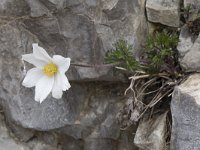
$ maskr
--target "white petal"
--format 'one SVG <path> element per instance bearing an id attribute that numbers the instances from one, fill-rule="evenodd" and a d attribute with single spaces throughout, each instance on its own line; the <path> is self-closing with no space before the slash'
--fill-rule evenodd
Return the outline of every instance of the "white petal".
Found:
<path id="1" fill-rule="evenodd" d="M 59 74 L 56 74 L 54 81 L 54 83 L 52 91 L 52 96 L 57 99 L 63 98 L 62 97 L 63 92 L 62 89 L 62 83 L 61 78 Z"/>
<path id="2" fill-rule="evenodd" d="M 60 72 L 58 72 L 60 75 L 62 82 L 62 90 L 64 91 L 68 90 L 71 86 L 65 74 Z"/>
<path id="3" fill-rule="evenodd" d="M 33 54 L 24 54 L 23 56 L 22 54 L 22 59 L 32 64 L 37 67 L 41 67 L 40 68 L 44 66 L 46 63 L 46 62 L 35 58 Z"/>
<path id="4" fill-rule="evenodd" d="M 34 43 L 32 44 L 33 48 L 33 54 L 35 57 L 36 58 L 44 61 L 48 63 L 51 61 L 52 61 L 52 59 L 45 50 L 46 49 L 44 49 L 41 47 L 37 45 L 39 44 L 35 43 Z"/>
<path id="5" fill-rule="evenodd" d="M 26 75 L 22 83 L 22 85 L 29 88 L 35 86 L 36 84 L 40 79 L 41 77 L 42 79 L 43 74 L 42 69 L 37 68 L 33 68 L 29 70 Z"/>
<path id="6" fill-rule="evenodd" d="M 40 102 L 41 104 L 43 100 L 46 99 L 46 98 L 51 91 L 54 83 L 54 77 L 43 76 L 37 83 L 36 85 L 35 92 L 35 100 Z"/>
<path id="7" fill-rule="evenodd" d="M 54 63 L 57 65 L 58 65 L 60 72 L 64 73 L 68 70 L 70 65 L 70 60 L 72 59 L 68 58 L 65 58 L 59 55 L 54 55 L 53 58 Z"/>

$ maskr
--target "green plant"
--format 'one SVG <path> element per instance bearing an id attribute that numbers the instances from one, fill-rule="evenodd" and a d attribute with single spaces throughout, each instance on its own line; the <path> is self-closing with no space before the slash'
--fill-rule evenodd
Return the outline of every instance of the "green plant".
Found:
<path id="1" fill-rule="evenodd" d="M 170 97 L 175 86 L 180 83 L 183 78 L 178 62 L 176 47 L 178 42 L 178 37 L 176 33 L 172 33 L 165 31 L 161 32 L 156 32 L 148 38 L 144 46 L 143 54 L 138 61 L 133 57 L 132 50 L 132 46 L 128 45 L 127 41 L 120 40 L 114 45 L 115 49 L 108 52 L 105 58 L 107 63 L 114 63 L 118 62 L 118 65 L 132 72 L 132 76 L 128 78 L 131 80 L 129 87 L 125 90 L 125 94 L 129 93 L 130 96 L 128 101 L 119 113 L 118 119 L 121 124 L 123 129 L 125 129 L 135 122 L 137 122 L 146 112 L 150 111 L 152 115 L 155 107 L 156 110 L 156 104 L 159 104 L 158 108 L 160 109 L 161 104 L 165 104 L 170 102 Z"/>
<path id="2" fill-rule="evenodd" d="M 106 64 L 107 63 L 119 63 L 119 66 L 125 68 L 126 70 L 134 72 L 135 71 L 141 71 L 141 70 L 149 74 L 153 74 L 158 73 L 164 71 L 169 72 L 171 73 L 175 71 L 176 63 L 176 54 L 175 49 L 178 42 L 178 36 L 174 33 L 170 33 L 166 31 L 162 31 L 164 32 L 157 32 L 149 37 L 145 43 L 144 52 L 145 59 L 140 59 L 142 60 L 138 61 L 133 57 L 132 51 L 133 47 L 126 42 L 128 41 L 123 40 L 119 40 L 118 42 L 114 44 L 115 49 L 107 52 L 105 59 Z"/>
<path id="3" fill-rule="evenodd" d="M 136 70 L 139 66 L 139 62 L 137 61 L 136 60 L 133 56 L 132 51 L 132 46 L 127 43 L 128 42 L 124 40 L 120 40 L 114 44 L 115 49 L 113 50 L 111 50 L 106 53 L 105 62 L 108 63 L 116 63 L 118 62 L 120 67 L 122 67 L 130 71 L 132 71 Z"/>
<path id="4" fill-rule="evenodd" d="M 174 67 L 175 67 L 176 63 L 176 56 L 175 58 L 176 51 L 175 49 L 178 42 L 178 36 L 174 33 L 169 33 L 166 31 L 162 31 L 164 32 L 157 32 L 153 35 L 149 36 L 145 45 L 145 49 L 144 51 L 146 56 L 146 60 L 144 60 L 148 63 L 144 64 L 146 66 L 146 70 L 145 71 L 149 73 L 157 73 L 163 71 L 161 70 L 169 71 L 165 69 L 170 69 Z"/>

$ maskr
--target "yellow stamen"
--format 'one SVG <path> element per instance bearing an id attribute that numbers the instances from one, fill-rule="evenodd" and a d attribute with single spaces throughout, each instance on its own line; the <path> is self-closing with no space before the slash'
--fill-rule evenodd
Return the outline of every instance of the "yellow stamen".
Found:
<path id="1" fill-rule="evenodd" d="M 53 64 L 55 63 L 50 63 L 46 65 L 45 65 L 43 69 L 44 74 L 48 76 L 48 77 L 52 77 L 53 76 L 58 72 L 58 68 L 57 65 Z"/>

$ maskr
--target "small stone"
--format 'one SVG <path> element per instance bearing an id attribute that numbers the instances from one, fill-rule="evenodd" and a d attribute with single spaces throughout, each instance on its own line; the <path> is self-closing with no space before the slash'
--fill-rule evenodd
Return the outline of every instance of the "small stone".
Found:
<path id="1" fill-rule="evenodd" d="M 184 25 L 181 29 L 181 31 L 179 37 L 179 41 L 177 47 L 177 49 L 179 53 L 180 58 L 184 57 L 187 52 L 190 51 L 190 50 L 192 47 L 194 43 L 193 43 L 194 41 L 192 39 L 193 37 L 191 33 L 190 33 L 188 28 L 187 25 Z"/>
<path id="2" fill-rule="evenodd" d="M 179 27 L 180 25 L 180 9 L 179 11 L 180 4 L 180 0 L 147 0 L 146 3 L 146 5 L 147 17 L 149 21 L 157 23 L 161 23 L 161 24 L 173 27 Z"/>
<path id="3" fill-rule="evenodd" d="M 200 34 L 197 39 L 194 42 L 194 43 L 190 49 L 185 55 L 181 60 L 180 58 L 180 64 L 184 69 L 186 72 L 197 71 L 195 72 L 200 72 L 200 58 L 199 60 L 200 56 Z"/>

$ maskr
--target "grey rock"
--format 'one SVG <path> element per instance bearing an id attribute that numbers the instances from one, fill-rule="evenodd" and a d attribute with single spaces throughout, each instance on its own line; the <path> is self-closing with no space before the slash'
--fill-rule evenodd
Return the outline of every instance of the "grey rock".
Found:
<path id="1" fill-rule="evenodd" d="M 1 131 L 0 138 L 0 146 L 1 150 L 10 150 L 12 149 L 19 150 L 23 149 L 28 150 L 26 146 L 26 149 L 23 144 L 18 143 L 13 139 L 11 138 L 9 134 L 9 130 L 7 129 L 5 124 L 3 115 L 1 113 L 0 116 L 0 133 Z"/>
<path id="2" fill-rule="evenodd" d="M 98 139 L 89 139 L 85 140 L 84 149 L 82 150 L 95 150 L 93 149 L 98 150 L 105 150 L 103 149 L 110 150 L 116 150 L 117 148 L 117 141 L 110 139 L 100 139 L 96 138 Z"/>
<path id="3" fill-rule="evenodd" d="M 48 14 L 49 10 L 46 8 L 42 2 L 39 1 L 41 0 L 33 0 L 35 1 L 30 0 L 26 0 L 26 1 L 30 8 L 31 14 L 29 14 L 33 17 L 38 17 Z"/>
<path id="4" fill-rule="evenodd" d="M 119 109 L 123 104 L 119 100 L 121 96 L 114 97 L 115 94 L 122 94 L 123 91 L 120 90 L 120 86 L 115 89 L 110 90 L 110 94 L 106 92 L 106 89 L 111 86 L 107 87 L 103 85 L 103 89 L 101 88 L 93 86 L 87 89 L 90 91 L 91 96 L 84 100 L 84 102 L 81 107 L 83 107 L 81 112 L 79 116 L 75 122 L 74 125 L 68 125 L 60 129 L 59 132 L 60 133 L 66 134 L 71 136 L 76 139 L 80 139 L 91 138 L 89 139 L 98 138 L 103 138 L 118 139 L 120 135 L 119 125 L 117 122 L 116 115 Z M 94 91 L 95 95 L 92 94 Z M 112 103 L 114 102 L 115 104 Z"/>
<path id="5" fill-rule="evenodd" d="M 53 145 L 48 145 L 44 143 L 37 140 L 32 140 L 26 145 L 30 148 L 27 150 L 61 150 L 61 148 L 55 147 L 51 146 Z"/>
<path id="6" fill-rule="evenodd" d="M 62 134 L 60 136 L 59 134 L 58 140 L 61 145 L 62 149 L 63 150 L 83 150 L 84 144 L 84 140 L 80 139 L 75 139 L 72 137 Z"/>
<path id="7" fill-rule="evenodd" d="M 47 145 L 54 147 L 58 147 L 57 146 L 59 142 L 58 139 L 59 141 L 58 137 L 59 139 L 59 135 L 58 135 L 54 132 L 53 131 L 47 132 L 43 132 L 45 131 L 41 132 L 36 132 L 35 137 L 38 137 L 36 138 L 38 141 L 42 141 L 41 142 L 46 144 Z"/>
<path id="8" fill-rule="evenodd" d="M 163 113 L 163 114 L 155 116 L 152 118 L 147 118 L 149 117 L 144 118 L 141 120 L 140 121 L 134 140 L 135 145 L 139 147 L 142 150 L 161 150 L 166 149 L 166 134 L 167 128 L 166 124 L 167 112 Z"/>
<path id="9" fill-rule="evenodd" d="M 21 82 L 24 76 L 23 71 L 23 64 L 21 60 L 21 55 L 25 49 L 22 45 L 21 37 L 25 35 L 14 27 L 10 26 L 6 26 L 0 29 L 0 35 L 5 35 L 0 38 L 1 41 L 0 46 L 1 44 L 0 52 L 1 54 L 0 59 L 3 63 L 3 64 L 1 69 L 3 73 L 1 76 L 1 83 L 0 94 L 1 102 L 4 108 L 7 118 L 14 122 L 16 124 L 28 128 L 36 129 L 41 130 L 47 130 L 57 128 L 73 122 L 75 119 L 77 114 L 79 114 L 78 106 L 80 100 L 83 100 L 81 96 L 82 94 L 77 91 L 73 97 L 71 90 L 63 95 L 63 99 L 58 101 L 50 97 L 42 104 L 36 103 L 33 98 L 34 98 L 34 90 L 22 87 Z M 30 38 L 27 34 L 26 38 L 29 38 L 29 42 L 31 42 L 31 35 Z M 66 102 L 65 98 L 69 97 Z M 77 96 L 79 97 L 77 100 Z"/>
<path id="10" fill-rule="evenodd" d="M 59 129 L 58 130 L 57 132 L 61 134 L 69 135 L 70 136 L 74 138 L 75 139 L 83 139 L 87 137 L 92 133 L 93 127 L 89 126 L 87 126 L 79 124 L 74 124 L 76 125 L 67 125 Z"/>
<path id="11" fill-rule="evenodd" d="M 34 90 L 26 88 L 21 86 L 21 80 L 22 75 L 15 78 L 19 78 L 18 81 L 8 80 L 11 78 L 8 74 L 7 76 L 3 76 L 3 80 L 2 84 L 4 88 L 6 84 L 12 87 L 0 90 L 3 96 L 3 103 L 7 117 L 13 121 L 17 124 L 22 126 L 26 128 L 30 128 L 40 130 L 47 130 L 61 127 L 67 124 L 70 124 L 74 122 L 76 117 L 80 112 L 79 105 L 83 99 L 82 88 L 80 91 L 76 91 L 79 88 L 75 86 L 77 85 L 72 86 L 75 88 L 76 93 L 75 95 L 72 94 L 73 89 L 72 89 L 64 94 L 63 99 L 59 100 L 60 101 L 53 99 L 50 95 L 44 103 L 40 104 L 34 101 Z M 12 68 L 13 63 L 9 64 L 10 69 L 14 69 Z M 19 68 L 18 72 L 14 70 L 16 74 L 21 72 Z M 18 86 L 18 88 L 13 87 L 14 86 Z M 13 95 L 10 97 L 8 96 Z"/>
<path id="12" fill-rule="evenodd" d="M 32 140 L 27 143 L 20 142 L 19 140 L 10 135 L 12 135 L 12 134 L 8 128 L 7 129 L 5 122 L 4 117 L 1 113 L 0 115 L 0 133 L 1 131 L 0 138 L 0 149 L 3 150 L 60 150 L 56 147 L 58 146 L 52 146 L 44 143 L 37 140 Z"/>
<path id="13" fill-rule="evenodd" d="M 78 64 L 102 65 L 102 67 L 88 67 L 84 68 L 79 66 L 72 66 L 68 74 L 70 80 L 76 80 L 86 79 L 90 80 L 92 79 L 107 80 L 118 80 L 123 78 L 119 74 L 113 71 L 111 67 L 103 67 L 105 53 L 109 50 L 113 48 L 113 44 L 120 39 L 124 39 L 128 41 L 128 43 L 133 45 L 135 52 L 140 49 L 141 45 L 146 38 L 147 32 L 147 24 L 144 13 L 145 2 L 144 0 L 140 1 L 121 0 L 99 1 L 95 0 L 91 1 L 86 0 L 82 1 L 71 1 L 58 0 L 60 1 L 50 0 L 45 1 L 43 0 L 21 0 L 18 2 L 15 0 L 11 0 L 7 1 L 3 1 L 0 8 L 0 14 L 8 18 L 2 18 L 0 23 L 6 24 L 10 24 L 10 22 L 19 22 L 25 29 L 19 28 L 24 36 L 20 38 L 26 51 L 24 52 L 31 52 L 31 42 L 36 41 L 46 48 L 52 54 L 60 54 L 71 57 L 73 61 L 71 62 Z M 14 14 L 19 14 L 23 17 L 13 18 L 9 18 L 9 13 L 4 13 L 7 9 Z M 8 8 L 7 3 L 12 4 L 13 7 Z M 31 36 L 36 40 L 30 41 L 29 36 Z M 30 34 L 26 35 L 24 30 Z M 16 8 L 20 12 L 15 12 Z M 19 7 L 14 7 L 19 5 Z"/>
<path id="14" fill-rule="evenodd" d="M 180 0 L 147 0 L 146 2 L 146 6 L 147 16 L 148 20 L 152 22 L 159 23 L 169 26 L 174 27 L 179 27 L 180 23 L 180 12 Z"/>
<path id="15" fill-rule="evenodd" d="M 12 25 L 7 25 L 1 28 L 0 29 L 1 40 L 0 47 L 0 58 L 2 63 L 1 74 L 1 83 L 0 94 L 1 102 L 4 108 L 7 118 L 14 122 L 14 123 L 23 127 L 28 128 L 40 130 L 48 130 L 62 127 L 66 125 L 83 124 L 84 128 L 88 126 L 95 128 L 98 127 L 98 136 L 105 137 L 115 138 L 116 139 L 119 135 L 119 131 L 116 123 L 115 122 L 115 115 L 117 112 L 120 103 L 115 100 L 120 98 L 120 96 L 114 95 L 120 91 L 117 87 L 113 88 L 112 86 L 108 88 L 107 87 L 108 91 L 102 90 L 102 88 L 95 85 L 91 87 L 84 86 L 80 86 L 76 84 L 72 84 L 72 88 L 64 94 L 62 100 L 56 100 L 51 97 L 51 95 L 41 104 L 34 101 L 34 89 L 25 88 L 21 85 L 24 75 L 24 68 L 25 66 L 27 71 L 30 67 L 29 65 L 24 65 L 21 59 L 21 54 L 26 53 L 31 53 L 31 43 L 37 42 L 38 38 L 34 36 L 28 31 L 22 27 L 14 24 Z M 90 95 L 92 101 L 88 101 L 87 95 Z M 116 92 L 109 95 L 109 92 L 117 90 Z M 54 53 L 54 51 L 50 48 L 49 53 Z M 99 95 L 95 90 L 99 90 Z M 61 54 L 61 51 L 58 51 L 58 54 Z M 87 105 L 91 105 L 91 107 L 86 107 Z M 112 132 L 107 132 L 108 129 Z M 88 92 L 88 90 L 95 93 Z M 112 104 L 115 102 L 117 104 Z M 105 96 L 101 96 L 101 94 Z M 108 117 L 108 113 L 110 114 Z"/>
<path id="16" fill-rule="evenodd" d="M 28 5 L 25 1 L 26 0 L 1 0 L 0 7 L 0 17 L 19 17 L 29 15 L 30 11 L 30 9 Z"/>
<path id="17" fill-rule="evenodd" d="M 119 125 L 116 120 L 115 117 L 115 115 L 111 115 L 114 112 L 110 112 L 111 114 L 109 114 L 104 118 L 100 119 L 98 125 L 97 123 L 91 124 L 93 123 L 89 124 L 86 122 L 91 120 L 89 119 L 93 119 L 95 121 L 97 116 L 92 117 L 94 115 L 91 111 L 92 114 L 88 113 L 87 116 L 87 119 L 85 116 L 79 124 L 72 125 L 68 125 L 60 129 L 59 129 L 58 133 L 69 135 L 76 139 L 95 138 L 107 138 L 118 139 L 120 135 Z M 91 117 L 92 118 L 88 118 L 90 115 Z"/>
<path id="18" fill-rule="evenodd" d="M 140 1 L 119 0 L 101 1 L 94 0 L 90 1 L 85 0 L 81 2 L 79 1 L 63 1 L 55 2 L 57 1 L 45 2 L 41 0 L 34 1 L 28 0 L 28 3 L 31 9 L 31 16 L 44 16 L 44 14 L 48 16 L 47 18 L 28 20 L 24 20 L 25 28 L 38 37 L 39 40 L 48 48 L 52 47 L 57 53 L 65 51 L 65 55 L 71 57 L 74 63 L 98 64 L 103 65 L 105 53 L 114 47 L 112 45 L 119 39 L 126 39 L 131 45 L 132 43 L 135 50 L 140 48 L 141 44 L 146 37 L 147 31 L 147 25 L 144 13 L 144 0 Z M 71 69 L 69 75 L 71 80 L 105 78 L 107 74 L 112 75 L 112 78 L 116 78 L 116 76 L 110 67 L 104 67 L 96 68 L 92 67 L 86 68 L 76 66 Z"/>
<path id="19" fill-rule="evenodd" d="M 172 121 L 172 125 L 171 142 L 170 149 L 173 150 L 198 150 L 199 148 L 199 138 L 200 138 L 199 134 L 200 130 L 199 131 L 200 117 L 199 115 L 200 111 L 200 91 L 199 93 L 200 85 L 200 74 L 197 74 L 197 73 L 190 76 L 189 77 L 185 82 L 180 85 L 176 87 L 173 93 L 171 105 Z"/>
<path id="20" fill-rule="evenodd" d="M 105 131 L 111 127 L 114 131 L 111 131 L 112 136 L 117 137 L 119 133 L 115 131 L 119 129 L 112 126 L 116 124 L 114 123 L 115 115 L 118 109 L 117 102 L 115 100 L 121 97 L 112 93 L 109 96 L 109 92 L 113 90 L 120 91 L 116 88 L 112 89 L 114 87 L 109 87 L 109 91 L 102 90 L 102 88 L 94 88 L 96 85 L 94 87 L 80 86 L 76 84 L 72 84 L 72 88 L 64 94 L 62 100 L 56 100 L 51 97 L 51 95 L 41 104 L 34 101 L 34 88 L 29 89 L 22 86 L 21 82 L 24 76 L 23 71 L 24 66 L 21 60 L 21 54 L 25 50 L 22 45 L 23 45 L 20 40 L 21 36 L 26 36 L 31 41 L 35 40 L 24 31 L 22 35 L 19 30 L 11 26 L 7 26 L 1 30 L 0 29 L 1 40 L 9 39 L 9 42 L 0 42 L 1 48 L 1 55 L 0 57 L 3 63 L 1 80 L 2 88 L 0 88 L 1 97 L 4 108 L 8 119 L 10 119 L 18 125 L 20 125 L 26 128 L 30 128 L 40 130 L 48 130 L 57 128 L 62 127 L 66 125 L 77 124 L 82 124 L 85 126 L 95 127 L 99 125 L 102 127 L 98 127 L 106 133 L 104 134 L 111 134 Z M 92 101 L 88 101 L 87 95 L 90 95 Z M 95 90 L 99 90 L 99 95 Z M 114 100 L 116 103 L 117 104 L 113 105 Z M 85 107 L 89 105 L 92 107 Z M 111 115 L 109 117 L 107 112 Z M 11 46 L 10 43 L 14 43 Z M 88 94 L 88 90 L 91 91 Z M 90 93 L 93 91 L 95 93 Z M 105 96 L 101 96 L 101 94 Z M 101 122 L 103 123 L 101 126 Z M 115 134 L 114 136 L 112 132 Z"/>
<path id="21" fill-rule="evenodd" d="M 180 64 L 182 67 L 183 68 L 184 68 L 186 72 L 194 71 L 199 72 L 200 70 L 200 59 L 199 61 L 200 55 L 200 34 L 197 39 L 194 42 L 194 43 L 190 49 L 184 56 L 181 60 L 180 58 Z"/>
<path id="22" fill-rule="evenodd" d="M 22 126 L 17 125 L 13 122 L 10 121 L 12 120 L 7 119 L 7 125 L 14 135 L 15 136 L 17 137 L 19 141 L 26 142 L 28 141 L 34 136 L 35 132 L 33 130 L 21 127 Z"/>
<path id="23" fill-rule="evenodd" d="M 194 44 L 193 37 L 188 28 L 187 25 L 184 25 L 181 29 L 181 31 L 179 37 L 179 41 L 177 47 L 177 51 L 178 49 L 180 59 L 184 57 L 187 52 L 189 52 L 193 45 Z"/>
<path id="24" fill-rule="evenodd" d="M 118 149 L 116 150 L 138 150 L 139 148 L 134 145 L 136 144 L 133 144 L 134 138 L 134 134 L 135 134 L 137 129 L 137 125 L 132 125 L 132 126 L 126 129 L 127 130 L 122 130 L 120 134 L 120 138 L 117 140 L 119 140 Z"/>
<path id="25" fill-rule="evenodd" d="M 83 149 L 88 150 L 100 145 L 99 149 L 110 149 L 116 150 L 120 133 L 119 126 L 116 121 L 116 115 L 120 107 L 122 107 L 124 102 L 122 99 L 125 87 L 122 83 L 118 84 L 111 82 L 106 83 L 101 81 L 118 81 L 124 78 L 111 67 L 103 67 L 104 57 L 107 51 L 113 48 L 113 44 L 119 39 L 124 39 L 134 46 L 133 54 L 140 49 L 141 45 L 146 38 L 147 32 L 147 24 L 145 16 L 145 0 L 110 0 L 106 1 L 92 0 L 29 0 L 2 0 L 0 6 L 0 101 L 8 121 L 14 124 L 13 130 L 15 134 L 25 141 L 30 140 L 27 149 L 39 150 L 46 149 L 50 150 L 55 148 L 56 143 L 51 145 L 53 137 L 39 136 L 40 142 L 36 139 L 32 139 L 33 133 L 31 132 L 24 137 L 15 131 L 19 130 L 24 133 L 29 130 L 22 130 L 24 128 L 41 131 L 48 131 L 52 129 L 58 129 L 59 134 L 64 134 L 70 136 L 73 140 L 69 144 L 68 149 L 79 150 Z M 69 91 L 65 92 L 62 99 L 58 100 L 52 98 L 51 95 L 41 104 L 34 101 L 34 88 L 25 88 L 21 84 L 27 70 L 33 66 L 21 60 L 21 54 L 32 53 L 32 43 L 36 43 L 45 48 L 50 55 L 58 54 L 67 57 L 71 57 L 73 64 L 81 64 L 100 65 L 101 67 L 83 67 L 72 65 L 67 73 L 69 79 L 72 87 Z M 89 82 L 79 82 L 84 80 L 95 81 L 95 85 Z M 47 141 L 46 144 L 40 141 Z M 85 143 L 83 146 L 83 139 Z M 97 80 L 102 82 L 96 82 Z"/>

